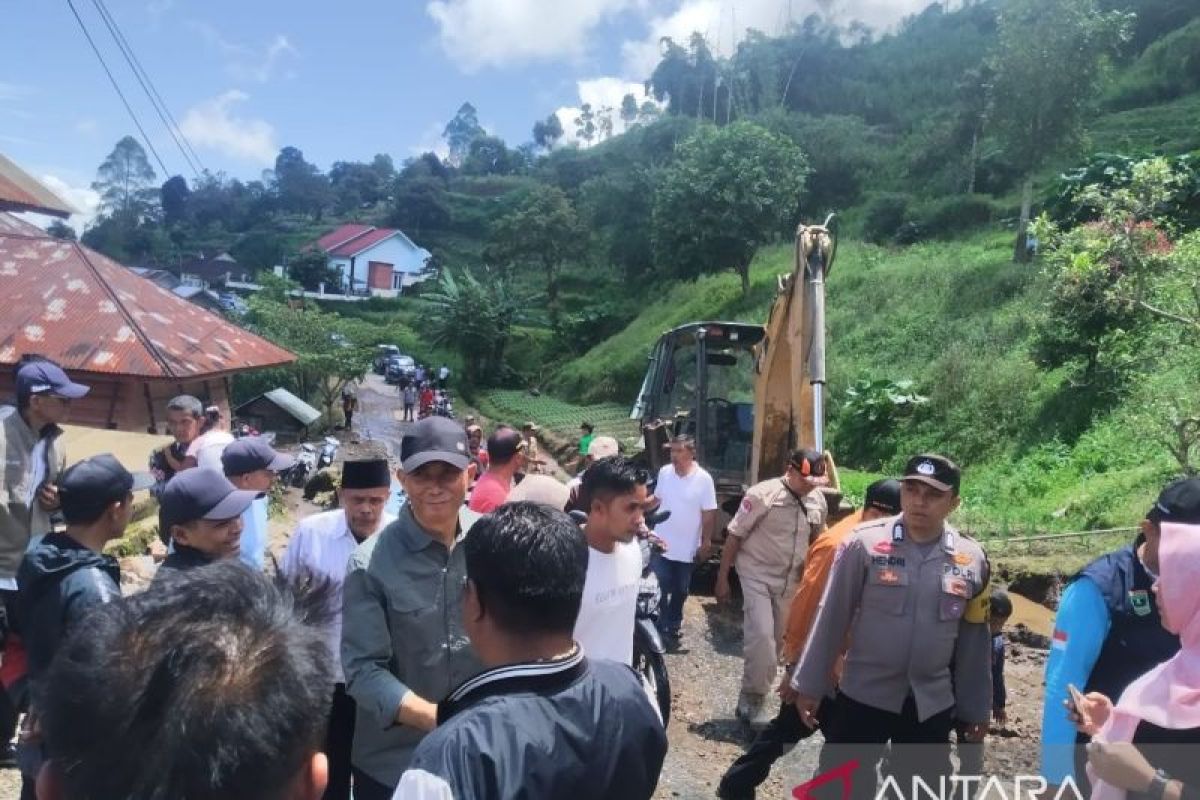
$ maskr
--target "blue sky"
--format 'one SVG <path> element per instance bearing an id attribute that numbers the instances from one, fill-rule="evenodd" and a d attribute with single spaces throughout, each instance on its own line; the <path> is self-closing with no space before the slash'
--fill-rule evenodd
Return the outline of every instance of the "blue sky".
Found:
<path id="1" fill-rule="evenodd" d="M 924 5 L 924 0 L 340 0 L 320 3 L 277 0 L 105 0 L 111 13 L 207 168 L 243 178 L 256 178 L 283 145 L 297 146 L 324 170 L 335 160 L 366 160 L 386 151 L 397 161 L 439 145 L 442 127 L 465 99 L 476 105 L 482 125 L 515 145 L 529 139 L 533 122 L 556 110 L 567 120 L 581 102 L 617 105 L 625 91 L 636 90 L 654 64 L 659 37 L 702 31 L 718 51 L 728 52 L 749 26 L 773 32 L 821 6 L 842 19 L 862 19 L 882 27 Z M 0 150 L 87 212 L 95 199 L 88 188 L 96 169 L 117 139 L 135 130 L 64 0 L 8 0 L 0 33 Z M 191 177 L 185 162 L 122 59 L 91 0 L 73 0 L 169 171 Z"/>

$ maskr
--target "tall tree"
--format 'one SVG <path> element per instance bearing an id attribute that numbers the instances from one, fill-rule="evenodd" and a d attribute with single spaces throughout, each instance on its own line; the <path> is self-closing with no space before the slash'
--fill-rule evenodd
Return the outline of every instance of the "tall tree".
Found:
<path id="1" fill-rule="evenodd" d="M 163 222 L 168 226 L 178 225 L 184 221 L 187 213 L 187 203 L 190 192 L 187 182 L 182 176 L 176 175 L 168 179 L 162 186 L 160 192 L 161 205 L 163 213 Z"/>
<path id="2" fill-rule="evenodd" d="M 508 149 L 502 138 L 484 135 L 475 138 L 468 147 L 468 152 L 461 165 L 464 174 L 473 175 L 505 175 L 515 172 L 520 157 Z"/>
<path id="3" fill-rule="evenodd" d="M 461 166 L 468 153 L 471 142 L 486 133 L 478 121 L 477 109 L 469 102 L 464 102 L 457 112 L 454 118 L 449 121 L 445 127 L 442 135 L 449 149 L 449 162 L 455 166 Z"/>
<path id="4" fill-rule="evenodd" d="M 678 159 L 664 170 L 656 191 L 653 216 L 653 240 L 657 264 L 681 277 L 732 269 L 740 276 L 743 296 L 750 294 L 749 266 L 757 249 L 795 224 L 808 171 L 806 156 L 793 142 L 752 123 L 742 121 L 720 128 L 705 126 L 681 146 Z"/>
<path id="5" fill-rule="evenodd" d="M 120 219 L 125 226 L 134 227 L 152 213 L 158 193 L 154 185 L 156 175 L 141 145 L 131 136 L 125 136 L 117 142 L 112 151 L 98 169 L 96 180 L 91 188 L 100 194 L 100 212 Z"/>
<path id="6" fill-rule="evenodd" d="M 1125 36 L 1129 26 L 1129 16 L 1120 12 L 1101 12 L 1095 0 L 1011 0 L 1000 10 L 998 43 L 989 65 L 995 75 L 992 85 L 994 129 L 1024 177 L 1020 218 L 1014 248 L 1014 261 L 1028 261 L 1027 239 L 1035 173 L 1051 155 L 1078 144 L 1087 111 L 1098 93 L 1107 60 Z"/>
<path id="7" fill-rule="evenodd" d="M 636 99 L 632 93 L 627 93 L 622 99 L 620 110 L 620 117 L 626 128 L 630 127 L 638 122 L 639 112 L 639 107 Z"/>
<path id="8" fill-rule="evenodd" d="M 66 241 L 75 241 L 77 237 L 74 229 L 61 220 L 56 219 L 50 223 L 46 230 L 52 237 Z"/>
<path id="9" fill-rule="evenodd" d="M 494 223 L 491 239 L 484 255 L 511 270 L 522 265 L 540 266 L 545 276 L 547 305 L 552 325 L 557 328 L 560 272 L 564 262 L 580 253 L 584 237 L 575 208 L 566 194 L 559 188 L 552 186 L 528 193 L 514 210 Z"/>
<path id="10" fill-rule="evenodd" d="M 576 117 L 575 122 L 578 138 L 590 146 L 596 136 L 597 130 L 596 117 L 591 105 L 588 103 L 583 103 L 580 109 L 580 114 Z"/>
<path id="11" fill-rule="evenodd" d="M 425 295 L 428 310 L 423 319 L 423 328 L 432 344 L 447 347 L 457 352 L 463 359 L 466 381 L 473 386 L 489 385 L 499 377 L 512 326 L 528 322 L 528 311 L 536 302 L 535 298 L 520 295 L 508 280 L 485 269 L 479 276 L 465 271 L 456 277 L 452 270 L 447 269 L 442 273 L 434 290 Z"/>
<path id="12" fill-rule="evenodd" d="M 533 137 L 536 144 L 547 152 L 551 151 L 564 134 L 564 130 L 561 121 L 556 113 L 551 113 L 545 120 L 536 122 L 533 129 Z"/>
<path id="13" fill-rule="evenodd" d="M 314 165 L 306 161 L 301 150 L 289 146 L 282 149 L 275 160 L 275 179 L 280 205 L 284 210 L 299 213 L 307 213 L 319 217 L 331 198 L 329 179 Z"/>
<path id="14" fill-rule="evenodd" d="M 614 110 L 610 107 L 606 106 L 601 108 L 597 115 L 597 126 L 600 140 L 602 141 L 611 138 L 613 134 L 615 125 L 613 115 Z"/>

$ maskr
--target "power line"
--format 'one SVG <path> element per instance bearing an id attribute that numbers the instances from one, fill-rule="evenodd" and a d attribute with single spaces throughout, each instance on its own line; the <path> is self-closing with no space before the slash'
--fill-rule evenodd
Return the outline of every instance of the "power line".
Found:
<path id="1" fill-rule="evenodd" d="M 165 175 L 169 177 L 170 173 L 157 152 L 101 54 L 74 5 L 72 0 L 66 1 L 79 26 L 128 113 L 147 146 Z"/>
<path id="2" fill-rule="evenodd" d="M 148 74 L 142 66 L 117 23 L 102 0 L 93 0 L 93 4 L 98 12 L 153 107 L 194 174 L 199 177 L 198 165 L 203 166 L 158 92 Z"/>

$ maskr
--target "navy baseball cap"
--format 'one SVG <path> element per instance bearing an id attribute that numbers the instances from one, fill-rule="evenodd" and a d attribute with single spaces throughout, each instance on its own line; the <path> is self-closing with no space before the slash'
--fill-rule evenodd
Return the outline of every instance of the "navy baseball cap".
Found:
<path id="1" fill-rule="evenodd" d="M 919 481 L 943 492 L 950 491 L 955 493 L 959 491 L 961 480 L 961 470 L 954 462 L 944 456 L 933 454 L 917 455 L 910 459 L 906 466 L 901 481 Z"/>
<path id="2" fill-rule="evenodd" d="M 40 361 L 30 361 L 18 368 L 15 378 L 16 388 L 18 397 L 27 397 L 33 395 L 47 395 L 70 399 L 78 399 L 88 395 L 90 387 L 71 381 L 63 370 L 52 362 Z"/>
<path id="3" fill-rule="evenodd" d="M 888 477 L 875 482 L 866 487 L 864 507 L 875 507 L 885 512 L 895 515 L 901 513 L 901 486 L 899 481 Z"/>
<path id="4" fill-rule="evenodd" d="M 288 469 L 295 464 L 295 457 L 275 451 L 262 437 L 248 436 L 228 444 L 222 452 L 221 461 L 225 476 L 243 475 L 265 469 L 278 473 Z"/>
<path id="5" fill-rule="evenodd" d="M 182 525 L 198 520 L 224 520 L 240 516 L 256 498 L 264 497 L 265 493 L 238 489 L 222 474 L 214 469 L 192 468 L 176 474 L 165 486 L 159 498 L 160 507 L 159 512 L 160 535 L 167 537 L 174 525 Z"/>
<path id="6" fill-rule="evenodd" d="M 1200 478 L 1185 478 L 1173 482 L 1164 488 L 1153 506 L 1145 517 L 1155 523 L 1167 522 L 1172 523 L 1195 524 L 1200 523 Z"/>
<path id="7" fill-rule="evenodd" d="M 469 461 L 469 446 L 466 431 L 461 425 L 445 417 L 433 416 L 417 422 L 403 439 L 401 447 L 401 467 L 406 472 L 412 472 L 428 463 L 440 461 L 462 470 L 467 468 Z"/>
<path id="8" fill-rule="evenodd" d="M 146 489 L 154 484 L 154 478 L 147 472 L 131 473 L 112 455 L 106 453 L 87 458 L 68 467 L 57 479 L 58 493 L 64 518 L 68 524 L 93 522 L 113 503 L 123 501 L 130 492 Z"/>

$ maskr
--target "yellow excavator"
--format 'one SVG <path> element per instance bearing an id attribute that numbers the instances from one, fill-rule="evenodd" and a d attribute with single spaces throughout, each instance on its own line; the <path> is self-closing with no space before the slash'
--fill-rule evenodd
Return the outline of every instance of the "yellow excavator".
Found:
<path id="1" fill-rule="evenodd" d="M 696 440 L 698 461 L 712 474 L 721 508 L 732 517 L 746 490 L 759 481 L 782 474 L 789 450 L 802 446 L 825 454 L 829 486 L 824 489 L 833 518 L 841 506 L 842 494 L 836 466 L 825 446 L 826 375 L 825 370 L 825 285 L 836 255 L 837 241 L 832 214 L 822 225 L 801 225 L 797 228 L 792 273 L 778 276 L 777 294 L 765 325 L 717 321 L 687 323 L 664 333 L 652 348 L 647 372 L 630 417 L 641 421 L 647 461 L 655 470 L 668 460 L 666 446 L 672 436 L 687 434 Z"/>

